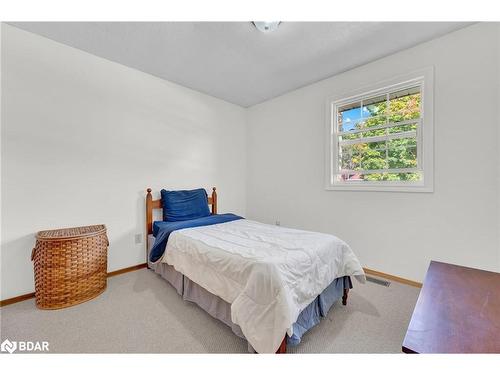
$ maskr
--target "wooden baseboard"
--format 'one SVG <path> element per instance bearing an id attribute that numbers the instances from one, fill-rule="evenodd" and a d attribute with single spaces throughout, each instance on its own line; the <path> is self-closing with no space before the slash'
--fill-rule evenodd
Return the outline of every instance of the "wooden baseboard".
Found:
<path id="1" fill-rule="evenodd" d="M 363 268 L 365 272 L 365 273 L 394 281 L 404 284 L 420 288 L 422 287 L 422 283 L 400 277 L 374 270 L 365 267 Z"/>
<path id="2" fill-rule="evenodd" d="M 111 277 L 125 273 L 141 269 L 147 267 L 147 263 L 143 263 L 138 265 L 137 265 L 121 269 L 110 272 L 108 272 L 107 277 Z"/>
<path id="3" fill-rule="evenodd" d="M 18 296 L 3 300 L 0 301 L 0 307 L 1 307 L 19 302 L 30 299 L 35 297 L 35 293 L 33 292 L 31 293 L 30 293 Z"/>
<path id="4" fill-rule="evenodd" d="M 30 293 L 18 296 L 3 300 L 0 301 L 0 307 L 1 307 L 24 301 L 35 297 L 35 293 L 33 292 L 31 293 Z M 137 265 L 117 270 L 110 272 L 107 273 L 107 278 L 111 277 L 125 273 L 141 269 L 147 267 L 147 263 Z"/>
<path id="5" fill-rule="evenodd" d="M 363 268 L 366 273 L 372 275 L 377 276 L 391 280 L 401 283 L 421 288 L 422 287 L 422 283 L 392 275 L 377 271 L 367 268 Z M 1 307 L 19 302 L 29 299 L 34 298 L 35 294 L 34 292 L 30 293 L 7 299 L 0 301 L 0 307 Z M 147 267 L 147 263 L 143 263 L 141 264 L 117 270 L 110 272 L 108 272 L 107 277 L 111 277 L 125 273 L 138 270 Z"/>

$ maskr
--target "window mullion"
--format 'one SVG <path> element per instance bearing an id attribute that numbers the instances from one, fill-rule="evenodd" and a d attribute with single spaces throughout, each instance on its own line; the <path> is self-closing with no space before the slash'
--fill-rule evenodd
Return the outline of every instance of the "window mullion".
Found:
<path id="1" fill-rule="evenodd" d="M 394 123 L 387 123 L 383 125 L 380 125 L 368 128 L 361 129 L 357 129 L 352 131 L 348 131 L 336 132 L 337 136 L 349 135 L 376 130 L 378 130 L 402 126 L 414 124 L 419 124 L 420 122 L 420 118 L 415 118 L 417 119 L 412 119 Z"/>
<path id="2" fill-rule="evenodd" d="M 393 133 L 384 135 L 376 136 L 366 137 L 350 140 L 342 140 L 338 139 L 339 146 L 345 146 L 366 143 L 372 143 L 376 142 L 389 141 L 395 139 L 409 138 L 413 138 L 417 139 L 417 135 L 416 131 L 405 131 L 407 132 Z"/>

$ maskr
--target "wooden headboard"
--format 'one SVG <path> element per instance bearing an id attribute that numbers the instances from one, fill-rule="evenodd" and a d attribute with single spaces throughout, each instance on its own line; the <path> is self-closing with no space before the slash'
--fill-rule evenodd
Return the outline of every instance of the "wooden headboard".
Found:
<path id="1" fill-rule="evenodd" d="M 146 198 L 146 231 L 148 235 L 153 233 L 153 209 L 162 209 L 163 205 L 161 199 L 153 200 L 151 192 L 151 188 L 148 188 Z M 211 196 L 208 197 L 208 204 L 211 205 L 211 214 L 217 214 L 217 198 L 216 187 L 213 187 Z"/>

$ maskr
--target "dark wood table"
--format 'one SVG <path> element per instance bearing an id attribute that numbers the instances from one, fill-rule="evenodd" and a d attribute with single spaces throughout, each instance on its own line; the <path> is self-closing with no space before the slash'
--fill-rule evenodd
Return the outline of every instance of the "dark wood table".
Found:
<path id="1" fill-rule="evenodd" d="M 500 273 L 491 272 L 444 263 L 431 261 L 401 349 L 406 353 L 500 353 Z"/>

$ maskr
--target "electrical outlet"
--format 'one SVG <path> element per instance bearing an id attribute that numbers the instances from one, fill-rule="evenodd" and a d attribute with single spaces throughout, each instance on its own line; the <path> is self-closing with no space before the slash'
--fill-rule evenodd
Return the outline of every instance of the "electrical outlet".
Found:
<path id="1" fill-rule="evenodd" d="M 142 234 L 138 233 L 140 234 L 135 234 L 134 238 L 135 242 L 135 244 L 141 244 L 142 242 Z"/>

